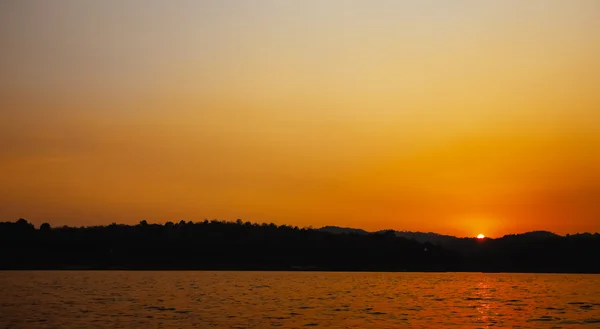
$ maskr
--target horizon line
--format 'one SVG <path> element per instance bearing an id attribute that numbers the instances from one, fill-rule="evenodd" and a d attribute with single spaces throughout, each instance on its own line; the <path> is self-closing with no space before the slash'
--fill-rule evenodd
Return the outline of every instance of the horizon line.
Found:
<path id="1" fill-rule="evenodd" d="M 169 223 L 175 225 L 179 225 L 183 221 L 186 225 L 190 223 L 195 224 L 199 224 L 215 222 L 230 224 L 237 224 L 240 220 L 244 224 L 250 223 L 252 225 L 256 225 L 261 226 L 265 224 L 269 225 L 273 224 L 277 227 L 287 227 L 310 230 L 321 230 L 327 228 L 335 228 L 345 230 L 359 230 L 369 234 L 374 234 L 386 231 L 390 231 L 403 233 L 424 234 L 434 234 L 439 236 L 450 237 L 460 239 L 466 238 L 469 239 L 476 238 L 476 236 L 458 236 L 438 233 L 431 231 L 415 231 L 392 229 L 383 229 L 374 231 L 370 231 L 360 228 L 347 227 L 332 225 L 325 225 L 320 227 L 291 225 L 289 224 L 276 224 L 273 222 L 255 222 L 245 221 L 241 219 L 233 220 L 206 219 L 201 221 L 188 221 L 182 220 L 178 221 L 154 222 L 150 222 L 143 220 L 136 224 L 118 223 L 114 222 L 107 224 L 91 225 L 71 226 L 67 225 L 53 226 L 50 222 L 44 221 L 39 225 L 37 229 L 42 225 L 47 223 L 53 228 L 83 228 L 106 227 L 113 225 L 124 226 L 136 226 L 144 222 L 148 225 L 158 225 L 165 226 Z M 568 233 L 563 235 L 547 230 L 534 230 L 517 233 L 508 233 L 499 237 L 485 236 L 485 239 L 499 239 L 507 236 L 516 235 L 522 235 L 530 233 L 540 233 L 538 232 L 549 233 L 561 237 L 565 237 L 575 235 L 598 235 L 600 232 L 586 232 Z M 4 221 L 0 223 L 15 223 L 20 220 L 24 220 L 35 228 L 34 224 L 24 218 L 18 218 L 14 222 L 8 221 Z"/>

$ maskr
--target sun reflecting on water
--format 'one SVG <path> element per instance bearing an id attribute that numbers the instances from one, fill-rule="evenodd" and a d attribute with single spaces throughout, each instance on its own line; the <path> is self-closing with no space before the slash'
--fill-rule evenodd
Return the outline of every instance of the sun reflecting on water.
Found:
<path id="1" fill-rule="evenodd" d="M 476 309 L 480 314 L 479 318 L 479 322 L 483 324 L 491 324 L 495 325 L 497 322 L 495 318 L 496 314 L 493 312 L 496 308 L 491 301 L 492 298 L 489 284 L 487 283 L 488 277 L 482 277 L 480 282 L 478 282 L 475 288 L 476 296 L 478 296 L 472 299 L 476 302 Z"/>
<path id="2" fill-rule="evenodd" d="M 290 328 L 468 328 L 569 328 L 573 327 L 596 328 L 600 325 L 600 275 L 483 274 L 431 273 L 333 273 L 311 272 L 79 272 L 0 272 L 0 328 L 168 328 Z"/>

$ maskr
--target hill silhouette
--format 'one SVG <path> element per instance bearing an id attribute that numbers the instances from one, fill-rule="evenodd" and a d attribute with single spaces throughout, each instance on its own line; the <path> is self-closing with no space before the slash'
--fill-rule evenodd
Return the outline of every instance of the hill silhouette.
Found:
<path id="1" fill-rule="evenodd" d="M 367 235 L 371 233 L 361 229 L 350 228 L 334 226 L 326 226 L 319 229 L 318 230 L 322 232 L 326 232 L 336 234 L 350 234 Z"/>
<path id="2" fill-rule="evenodd" d="M 371 233 L 360 230 L 349 231 L 325 229 L 314 229 L 262 223 L 213 221 L 152 224 L 142 221 L 136 225 L 113 224 L 106 226 L 53 228 L 46 222 L 37 229 L 23 218 L 15 222 L 0 223 L 0 269 L 189 269 L 236 270 L 318 270 L 341 271 L 460 271 L 600 273 L 600 262 L 596 262 L 600 248 L 600 235 L 587 233 L 562 237 L 548 232 L 533 232 L 494 239 L 454 238 L 452 245 L 442 243 L 445 236 L 435 243 L 424 241 L 422 237 L 435 236 L 431 233 L 422 234 L 389 230 Z"/>
<path id="3" fill-rule="evenodd" d="M 392 230 L 396 236 L 405 238 L 417 241 L 421 243 L 428 243 L 437 244 L 442 246 L 451 245 L 461 238 L 456 237 L 447 235 L 442 235 L 437 233 L 429 232 L 396 231 Z M 320 231 L 338 234 L 350 233 L 361 234 L 365 235 L 380 232 L 391 231 L 389 230 L 385 230 L 374 232 L 370 232 L 360 229 L 351 228 L 334 226 L 326 226 L 319 229 Z"/>
<path id="4" fill-rule="evenodd" d="M 420 232 L 404 231 L 386 230 L 370 232 L 360 229 L 332 226 L 326 226 L 319 229 L 320 231 L 338 234 L 360 234 L 365 235 L 384 232 L 387 231 L 393 231 L 396 236 L 416 241 L 422 243 L 428 243 L 441 246 L 447 249 L 458 251 L 462 253 L 470 254 L 476 251 L 473 247 L 473 238 L 457 237 L 448 235 L 444 235 L 432 232 Z M 525 233 L 508 235 L 501 238 L 512 238 L 521 239 L 525 238 L 531 241 L 538 239 L 546 239 L 561 236 L 554 233 L 546 231 L 534 231 Z M 488 241 L 495 240 L 499 240 L 487 238 Z"/>

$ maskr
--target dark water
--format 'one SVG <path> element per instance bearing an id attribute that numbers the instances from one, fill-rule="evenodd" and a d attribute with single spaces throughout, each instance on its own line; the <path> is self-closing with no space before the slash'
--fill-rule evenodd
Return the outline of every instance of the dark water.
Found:
<path id="1" fill-rule="evenodd" d="M 274 272 L 0 272 L 0 328 L 299 328 L 518 328 L 600 328 L 600 275 L 487 274 L 427 273 L 338 273 Z"/>

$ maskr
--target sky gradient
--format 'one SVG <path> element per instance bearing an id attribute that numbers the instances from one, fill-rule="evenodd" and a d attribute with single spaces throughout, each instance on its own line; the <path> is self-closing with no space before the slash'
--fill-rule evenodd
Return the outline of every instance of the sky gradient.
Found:
<path id="1" fill-rule="evenodd" d="M 600 2 L 595 0 L 411 1 L 277 1 L 180 1 L 137 0 L 123 1 L 9 0 L 0 2 L 0 221 L 23 217 L 37 224 L 47 221 L 55 225 L 84 225 L 214 219 L 243 220 L 318 227 L 326 225 L 435 232 L 463 236 L 494 236 L 540 229 L 564 234 L 600 230 Z"/>

